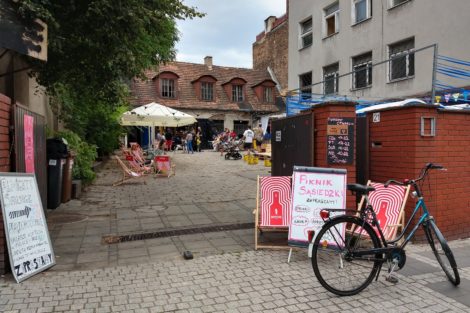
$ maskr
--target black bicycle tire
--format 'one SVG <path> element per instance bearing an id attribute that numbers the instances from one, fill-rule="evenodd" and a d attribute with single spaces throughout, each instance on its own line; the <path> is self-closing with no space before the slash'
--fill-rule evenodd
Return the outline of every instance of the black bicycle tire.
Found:
<path id="1" fill-rule="evenodd" d="M 456 286 L 460 284 L 460 277 L 455 259 L 453 254 L 446 240 L 432 218 L 427 223 L 426 236 L 435 257 L 449 280 L 452 284 Z M 451 266 L 454 275 L 452 277 L 452 273 L 449 270 L 443 263 L 441 256 L 435 248 L 434 243 L 434 239 L 430 233 L 432 231 L 433 231 L 443 250 Z"/>
<path id="2" fill-rule="evenodd" d="M 319 246 L 319 242 L 325 232 L 330 228 L 335 225 L 339 223 L 348 222 L 356 224 L 363 228 L 367 232 L 371 239 L 375 248 L 379 248 L 381 245 L 378 236 L 370 225 L 366 223 L 361 219 L 357 217 L 349 216 L 344 216 L 333 219 L 325 224 L 317 235 L 313 245 L 312 256 L 312 265 L 315 275 L 322 286 L 329 291 L 337 295 L 342 296 L 351 296 L 357 294 L 366 288 L 372 281 L 377 274 L 377 270 L 378 271 L 382 262 L 376 260 L 370 274 L 366 280 L 359 287 L 349 291 L 344 291 L 336 289 L 332 287 L 324 280 L 318 267 L 317 258 L 317 251 Z"/>

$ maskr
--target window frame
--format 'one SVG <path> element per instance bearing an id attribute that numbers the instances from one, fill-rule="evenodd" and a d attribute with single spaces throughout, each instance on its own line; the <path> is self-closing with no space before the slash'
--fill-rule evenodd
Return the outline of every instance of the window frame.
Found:
<path id="1" fill-rule="evenodd" d="M 351 58 L 352 74 L 352 90 L 357 90 L 366 88 L 370 88 L 372 85 L 373 75 L 372 58 L 373 54 L 372 51 L 371 51 L 353 57 Z M 359 67 L 361 67 L 365 66 L 366 76 L 366 84 L 367 85 L 358 87 L 357 82 L 356 73 L 360 71 L 354 70 Z M 364 62 L 359 63 L 355 64 L 355 59 L 364 58 L 370 55 L 370 59 Z"/>
<path id="2" fill-rule="evenodd" d="M 414 37 L 406 39 L 388 45 L 388 53 L 389 57 L 388 64 L 388 82 L 394 82 L 413 78 L 415 75 L 415 41 Z M 396 61 L 402 58 L 404 56 L 405 58 L 405 76 L 401 77 L 394 78 L 392 77 L 393 73 L 393 61 Z M 411 41 L 413 42 L 413 47 L 408 49 L 397 52 L 392 54 L 391 52 L 392 48 L 401 45 L 405 45 Z M 412 74 L 410 75 L 410 68 L 411 58 L 412 60 L 413 66 L 412 70 Z"/>
<path id="3" fill-rule="evenodd" d="M 323 18 L 322 22 L 323 26 L 323 31 L 322 29 L 323 35 L 323 39 L 333 36 L 339 33 L 339 26 L 340 10 L 339 1 L 336 1 L 323 9 L 322 12 Z M 327 19 L 334 17 L 335 21 L 335 31 L 329 35 L 328 30 L 328 26 Z M 335 6 L 339 7 L 337 9 L 337 10 L 327 15 L 327 11 Z"/>
<path id="4" fill-rule="evenodd" d="M 310 99 L 312 93 L 313 73 L 314 72 L 310 71 L 298 75 L 299 81 L 299 88 L 300 94 L 303 99 Z M 304 80 L 302 78 L 308 76 L 306 75 L 310 75 L 310 83 L 309 85 L 305 85 L 303 84 Z M 310 96 L 309 96 L 305 94 L 310 94 Z"/>
<path id="5" fill-rule="evenodd" d="M 244 97 L 243 86 L 242 84 L 232 84 L 232 102 L 238 102 L 236 103 L 242 102 L 244 101 Z M 239 88 L 239 92 L 238 90 Z"/>
<path id="6" fill-rule="evenodd" d="M 273 87 L 269 86 L 264 86 L 263 91 L 263 102 L 266 103 L 272 103 L 274 99 L 273 94 L 274 96 L 274 92 Z"/>
<path id="7" fill-rule="evenodd" d="M 172 99 L 176 98 L 176 80 L 171 78 L 161 78 L 160 81 L 160 96 L 163 98 L 167 98 Z M 167 81 L 168 85 L 165 84 Z"/>
<path id="8" fill-rule="evenodd" d="M 201 82 L 201 100 L 204 101 L 214 101 L 214 85 L 216 85 L 212 82 Z M 205 96 L 209 95 L 210 93 L 210 98 Z M 206 88 L 209 87 L 211 88 Z"/>
<path id="9" fill-rule="evenodd" d="M 312 46 L 313 42 L 313 20 L 311 16 L 310 17 L 303 20 L 304 21 L 299 22 L 299 50 L 302 49 Z M 303 29 L 303 25 L 308 22 L 309 20 L 311 25 L 310 29 L 306 30 Z M 309 37 L 312 39 L 311 40 L 310 44 L 306 45 L 304 43 L 304 38 Z"/>
<path id="10" fill-rule="evenodd" d="M 323 93 L 325 96 L 328 95 L 333 95 L 338 93 L 339 89 L 339 62 L 337 62 L 323 67 Z M 327 84 L 326 86 L 327 79 L 328 81 L 333 80 L 333 87 L 334 91 L 331 93 L 327 93 L 326 90 Z M 326 73 L 328 68 L 332 68 L 333 66 L 337 67 L 336 70 L 337 71 Z M 333 79 L 332 79 L 328 77 L 333 77 Z"/>
<path id="11" fill-rule="evenodd" d="M 400 1 L 402 2 L 396 3 L 394 2 L 398 0 L 391 0 L 390 0 L 388 1 L 389 3 L 389 10 L 393 9 L 394 8 L 398 7 L 406 3 L 412 1 L 410 0 L 399 0 Z"/>
<path id="12" fill-rule="evenodd" d="M 372 16 L 372 9 L 371 11 L 372 5 L 371 0 L 355 0 L 351 0 L 351 21 L 352 21 L 351 25 L 353 26 L 357 24 L 361 23 L 371 18 Z M 360 1 L 365 1 L 366 3 L 366 17 L 358 22 L 357 17 L 356 7 L 359 2 L 362 2 Z"/>

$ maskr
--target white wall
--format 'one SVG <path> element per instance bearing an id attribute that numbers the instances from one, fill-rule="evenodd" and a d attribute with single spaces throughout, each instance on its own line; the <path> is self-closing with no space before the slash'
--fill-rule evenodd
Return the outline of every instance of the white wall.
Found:
<path id="1" fill-rule="evenodd" d="M 415 38 L 415 50 L 438 42 L 440 54 L 460 59 L 470 60 L 470 41 L 467 34 L 470 29 L 470 0 L 411 0 L 393 9 L 389 9 L 389 0 L 372 0 L 372 18 L 356 25 L 352 26 L 351 9 L 351 0 L 340 0 L 340 22 L 339 33 L 328 38 L 322 39 L 322 13 L 324 8 L 336 1 L 332 0 L 289 0 L 289 60 L 288 85 L 290 90 L 299 88 L 298 75 L 313 70 L 313 83 L 323 81 L 323 67 L 332 63 L 339 62 L 339 75 L 351 72 L 351 57 L 367 52 L 372 51 L 372 62 L 375 63 L 388 59 L 388 45 L 411 37 Z M 415 55 L 415 77 L 399 82 L 389 83 L 387 77 L 387 65 L 374 67 L 372 88 L 363 89 L 359 91 L 351 91 L 352 84 L 350 75 L 340 80 L 338 94 L 372 99 L 376 98 L 399 97 L 427 92 L 432 88 L 433 49 L 428 49 Z M 313 25 L 313 44 L 309 47 L 299 50 L 299 22 L 312 15 Z M 454 86 L 470 86 L 470 81 L 452 80 L 439 74 L 438 79 Z M 313 88 L 313 93 L 322 93 L 322 84 Z"/>

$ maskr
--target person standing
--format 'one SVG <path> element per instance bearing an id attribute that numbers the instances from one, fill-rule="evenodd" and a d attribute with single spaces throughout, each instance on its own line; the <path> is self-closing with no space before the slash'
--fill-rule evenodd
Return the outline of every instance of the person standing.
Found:
<path id="1" fill-rule="evenodd" d="M 250 126 L 248 126 L 248 129 L 244 131 L 243 137 L 245 142 L 244 145 L 245 150 L 248 149 L 248 150 L 252 148 L 252 145 L 254 136 L 254 132 L 252 131 Z"/>
<path id="2" fill-rule="evenodd" d="M 169 128 L 168 127 L 165 134 L 166 146 L 167 151 L 171 151 L 172 145 L 173 134 L 171 132 Z"/>
<path id="3" fill-rule="evenodd" d="M 193 136 L 192 131 L 189 131 L 186 136 L 186 142 L 188 155 L 189 153 L 194 154 L 192 142 L 193 140 Z"/>
<path id="4" fill-rule="evenodd" d="M 199 127 L 197 128 L 196 137 L 196 150 L 197 152 L 201 152 L 202 133 L 201 127 Z"/>

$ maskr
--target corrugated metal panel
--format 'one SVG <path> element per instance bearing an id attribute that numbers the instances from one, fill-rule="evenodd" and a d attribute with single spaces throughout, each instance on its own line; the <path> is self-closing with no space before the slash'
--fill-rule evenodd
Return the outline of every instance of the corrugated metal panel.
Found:
<path id="1" fill-rule="evenodd" d="M 15 136 L 14 140 L 15 161 L 14 168 L 16 172 L 25 172 L 24 129 L 24 115 L 31 115 L 34 119 L 34 126 L 33 130 L 34 136 L 34 145 L 35 173 L 42 202 L 43 208 L 46 208 L 47 200 L 47 176 L 46 143 L 46 125 L 44 117 L 36 113 L 30 111 L 26 108 L 16 104 L 14 107 L 14 130 Z"/>
<path id="2" fill-rule="evenodd" d="M 314 114 L 309 112 L 308 114 L 298 115 L 282 119 L 272 121 L 271 143 L 272 147 L 272 176 L 288 176 L 292 175 L 294 166 L 314 166 Z"/>

